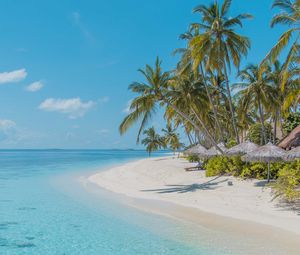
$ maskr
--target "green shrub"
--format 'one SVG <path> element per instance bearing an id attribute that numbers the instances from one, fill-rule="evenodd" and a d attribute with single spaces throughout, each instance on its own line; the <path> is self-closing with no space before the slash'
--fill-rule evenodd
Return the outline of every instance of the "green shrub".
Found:
<path id="1" fill-rule="evenodd" d="M 234 156 L 229 158 L 230 160 L 228 165 L 229 169 L 229 173 L 230 173 L 235 176 L 240 176 L 241 173 L 246 163 L 242 161 L 241 157 L 239 156 Z"/>
<path id="2" fill-rule="evenodd" d="M 217 156 L 208 160 L 205 166 L 206 171 L 206 175 L 207 177 L 221 175 L 227 173 L 234 174 L 232 175 L 238 176 L 244 164 L 239 156 L 235 157 Z"/>
<path id="3" fill-rule="evenodd" d="M 200 158 L 196 155 L 188 155 L 190 156 L 186 156 L 186 159 L 190 162 L 199 162 L 200 160 Z"/>
<path id="4" fill-rule="evenodd" d="M 298 199 L 300 199 L 300 160 L 293 162 L 285 165 L 283 168 L 279 170 L 278 174 L 278 178 L 276 182 L 273 186 L 276 195 L 284 197 L 287 201 L 292 202 Z"/>
<path id="5" fill-rule="evenodd" d="M 237 143 L 235 139 L 231 139 L 226 143 L 226 147 L 229 148 L 231 148 L 235 146 L 236 144 L 237 146 Z"/>
<path id="6" fill-rule="evenodd" d="M 206 176 L 209 177 L 214 176 L 221 175 L 227 172 L 228 170 L 228 158 L 224 156 L 217 156 L 208 160 L 205 166 L 206 172 Z"/>
<path id="7" fill-rule="evenodd" d="M 255 163 L 247 163 L 244 165 L 242 170 L 239 176 L 245 179 L 249 178 L 262 179 L 266 179 L 268 174 L 268 168 L 267 163 L 263 163 L 257 162 Z M 278 175 L 279 170 L 284 167 L 285 163 L 271 163 L 270 166 L 270 178 L 272 179 L 276 179 Z"/>

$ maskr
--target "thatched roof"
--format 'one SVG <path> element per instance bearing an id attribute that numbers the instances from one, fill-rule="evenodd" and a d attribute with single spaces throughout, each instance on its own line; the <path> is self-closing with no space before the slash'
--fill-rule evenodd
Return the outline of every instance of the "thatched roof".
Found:
<path id="1" fill-rule="evenodd" d="M 259 146 L 256 144 L 249 141 L 247 141 L 242 143 L 241 143 L 227 150 L 226 153 L 228 155 L 242 155 L 250 152 L 258 148 Z"/>
<path id="2" fill-rule="evenodd" d="M 190 148 L 184 152 L 186 154 L 195 155 L 207 153 L 207 149 L 203 146 L 199 144 L 197 145 L 196 145 Z"/>
<path id="3" fill-rule="evenodd" d="M 244 156 L 242 158 L 243 160 L 250 161 L 270 162 L 279 161 L 284 160 L 286 155 L 286 151 L 277 146 L 276 146 L 271 143 L 269 143 L 256 149 L 255 150 L 248 153 Z"/>
<path id="4" fill-rule="evenodd" d="M 214 156 L 221 155 L 221 152 L 214 146 L 210 148 L 207 152 L 208 153 L 208 157 L 212 157 Z M 218 146 L 225 154 L 227 150 L 227 149 L 223 143 L 219 143 Z"/>
<path id="5" fill-rule="evenodd" d="M 284 149 L 289 150 L 296 147 L 300 146 L 300 125 L 298 126 L 292 130 L 290 134 L 283 139 L 278 145 L 280 147 Z"/>
<path id="6" fill-rule="evenodd" d="M 300 158 L 300 146 L 298 147 L 297 147 L 291 150 L 286 153 L 286 160 L 293 160 L 299 158 Z"/>

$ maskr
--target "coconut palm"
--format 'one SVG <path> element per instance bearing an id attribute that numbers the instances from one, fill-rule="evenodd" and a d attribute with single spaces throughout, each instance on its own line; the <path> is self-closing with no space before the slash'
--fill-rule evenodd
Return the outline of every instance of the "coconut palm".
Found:
<path id="1" fill-rule="evenodd" d="M 239 67 L 242 56 L 246 56 L 250 47 L 250 40 L 246 37 L 240 35 L 234 31 L 237 26 L 242 26 L 242 20 L 253 17 L 248 14 L 240 14 L 232 18 L 228 16 L 229 10 L 231 6 L 231 0 L 225 0 L 222 6 L 217 0 L 209 6 L 201 5 L 195 8 L 193 12 L 201 14 L 201 23 L 193 24 L 192 27 L 199 30 L 199 34 L 192 39 L 190 44 L 192 56 L 194 60 L 194 69 L 198 69 L 201 64 L 205 61 L 206 69 L 216 70 L 220 74 L 224 74 L 231 115 L 231 119 L 237 142 L 239 143 L 239 138 L 235 118 L 234 110 L 228 76 L 228 72 L 231 68 L 231 64 L 238 68 Z"/>
<path id="2" fill-rule="evenodd" d="M 192 70 L 193 62 L 192 53 L 189 44 L 193 39 L 195 36 L 199 35 L 199 33 L 198 29 L 193 28 L 189 31 L 180 35 L 180 39 L 186 40 L 188 43 L 187 48 L 182 48 L 174 50 L 174 54 L 181 54 L 181 58 L 177 66 L 177 71 L 178 75 L 182 75 L 183 74 L 188 75 L 189 72 L 194 71 L 194 76 L 195 74 L 196 78 L 202 81 L 205 87 L 206 91 L 210 104 L 211 107 L 213 111 L 216 128 L 216 131 L 218 131 L 221 140 L 223 140 L 222 133 L 223 133 L 221 127 L 216 106 L 216 104 L 213 99 L 212 95 L 211 87 L 209 87 L 209 84 L 207 80 L 207 76 L 204 68 L 203 67 L 202 62 L 199 66 L 199 70 Z"/>
<path id="3" fill-rule="evenodd" d="M 164 137 L 163 135 L 164 142 L 174 153 L 175 155 L 176 150 L 177 150 L 184 146 L 183 145 L 180 141 L 179 135 L 180 134 L 176 133 L 176 129 L 173 128 L 171 124 L 168 124 L 166 128 L 161 130 L 164 134 Z"/>
<path id="4" fill-rule="evenodd" d="M 276 44 L 267 55 L 264 62 L 269 59 L 273 62 L 275 62 L 282 51 L 290 44 L 292 39 L 294 39 L 288 52 L 286 60 L 284 64 L 285 71 L 288 67 L 288 66 L 299 53 L 299 48 L 300 26 L 300 0 L 274 0 L 272 8 L 280 8 L 280 13 L 274 16 L 271 22 L 271 26 L 272 28 L 277 25 L 287 25 L 289 26 L 288 30 L 283 33 Z"/>
<path id="5" fill-rule="evenodd" d="M 121 134 L 123 134 L 138 121 L 141 121 L 140 127 L 138 132 L 137 141 L 138 143 L 140 135 L 147 125 L 148 122 L 155 113 L 158 107 L 166 106 L 172 108 L 176 114 L 177 114 L 183 119 L 191 124 L 197 131 L 202 132 L 202 128 L 206 131 L 213 144 L 218 145 L 213 138 L 209 133 L 206 128 L 204 123 L 198 115 L 197 117 L 195 110 L 193 110 L 193 114 L 196 115 L 199 124 L 198 125 L 190 115 L 180 108 L 175 105 L 170 98 L 169 87 L 171 77 L 169 72 L 163 72 L 161 68 L 161 62 L 158 57 L 155 64 L 155 68 L 153 68 L 147 64 L 145 70 L 139 69 L 139 72 L 142 73 L 146 80 L 146 82 L 135 82 L 130 85 L 129 88 L 131 91 L 138 94 L 138 96 L 132 100 L 129 108 L 130 112 L 124 119 L 119 126 L 119 130 Z M 201 129 L 199 126 L 200 123 Z"/>
<path id="6" fill-rule="evenodd" d="M 143 133 L 146 137 L 142 140 L 142 144 L 147 147 L 146 148 L 146 149 L 150 156 L 153 151 L 156 151 L 163 147 L 165 147 L 164 139 L 158 134 L 156 132 L 154 128 L 155 127 L 152 127 L 148 129 L 143 131 Z"/>
<path id="7" fill-rule="evenodd" d="M 157 104 L 161 99 L 161 92 L 163 88 L 167 87 L 167 84 L 170 78 L 170 74 L 167 72 L 162 72 L 161 67 L 161 61 L 157 58 L 154 69 L 147 64 L 145 70 L 139 69 L 138 71 L 146 78 L 146 83 L 140 82 L 134 82 L 128 87 L 131 91 L 139 95 L 131 101 L 129 109 L 130 113 L 126 116 L 120 125 L 119 130 L 122 135 L 132 126 L 137 122 L 141 120 L 141 122 L 137 137 L 137 141 L 138 143 L 141 134 L 147 125 L 148 122 L 155 113 L 157 108 Z"/>
<path id="8" fill-rule="evenodd" d="M 216 141 L 211 132 L 214 131 L 214 126 L 212 118 L 211 119 L 209 100 L 208 102 L 207 94 L 202 81 L 195 79 L 195 76 L 192 72 L 186 75 L 175 76 L 169 84 L 169 88 L 165 95 L 169 100 L 171 108 L 186 114 L 191 117 L 188 117 L 193 120 L 194 123 L 198 123 L 199 128 L 195 130 L 195 134 L 203 133 L 207 136 L 210 141 L 212 145 L 216 146 L 222 154 L 222 151 L 217 145 Z"/>
<path id="9" fill-rule="evenodd" d="M 261 76 L 259 72 L 259 67 L 255 65 L 249 65 L 243 70 L 239 72 L 238 77 L 243 81 L 235 85 L 235 86 L 241 89 L 237 94 L 237 96 L 240 100 L 241 104 L 240 105 L 242 111 L 248 112 L 249 110 L 254 108 L 258 110 L 259 115 L 262 128 L 263 139 L 265 144 L 268 142 L 267 140 L 265 124 L 265 116 L 264 109 L 268 109 L 269 105 L 276 103 L 275 98 L 275 91 L 272 86 L 271 82 L 266 73 L 266 75 Z"/>
<path id="10" fill-rule="evenodd" d="M 272 114 L 272 116 L 274 123 L 274 139 L 273 143 L 277 142 L 276 141 L 277 127 L 279 123 L 281 130 L 283 134 L 282 122 L 282 118 L 288 115 L 290 111 L 290 105 L 288 105 L 288 101 L 295 95 L 297 95 L 297 89 L 300 93 L 299 79 L 298 81 L 299 71 L 299 67 L 292 65 L 286 70 L 284 64 L 282 64 L 277 60 L 273 63 L 273 67 L 269 75 L 271 81 L 274 88 L 275 95 L 276 99 L 276 103 L 272 107 L 270 110 Z"/>

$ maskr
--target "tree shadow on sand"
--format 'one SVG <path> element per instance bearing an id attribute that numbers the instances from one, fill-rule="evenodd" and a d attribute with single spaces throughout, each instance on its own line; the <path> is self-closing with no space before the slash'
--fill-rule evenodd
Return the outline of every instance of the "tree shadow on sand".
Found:
<path id="1" fill-rule="evenodd" d="M 276 207 L 277 208 L 282 211 L 290 211 L 294 212 L 298 215 L 300 216 L 300 200 L 298 200 L 294 202 L 289 202 L 285 200 L 282 199 L 277 202 Z"/>
<path id="2" fill-rule="evenodd" d="M 273 196 L 272 202 L 274 200 L 276 200 L 276 206 L 277 210 L 282 211 L 292 211 L 296 213 L 298 215 L 300 215 L 300 200 L 298 199 L 297 201 L 291 202 L 288 201 L 281 198 L 280 200 L 277 196 L 276 196 L 274 192 L 272 192 Z M 272 186 L 271 186 L 274 182 L 274 180 L 269 183 L 265 180 L 261 180 L 263 181 L 259 181 L 254 184 L 256 187 L 269 188 L 267 187 L 272 188 Z"/>
<path id="3" fill-rule="evenodd" d="M 219 184 L 222 183 L 229 181 L 226 179 L 219 181 L 215 181 L 221 177 L 217 177 L 213 179 L 204 183 L 199 184 L 197 183 L 192 184 L 188 185 L 166 185 L 166 188 L 155 189 L 141 190 L 143 192 L 155 192 L 160 194 L 171 193 L 181 193 L 194 192 L 198 190 L 212 190 L 217 189 Z"/>

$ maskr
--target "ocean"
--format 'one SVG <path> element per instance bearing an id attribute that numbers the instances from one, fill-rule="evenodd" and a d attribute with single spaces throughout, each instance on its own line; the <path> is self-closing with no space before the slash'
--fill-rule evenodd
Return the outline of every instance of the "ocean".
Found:
<path id="1" fill-rule="evenodd" d="M 143 212 L 120 203 L 113 199 L 105 192 L 101 195 L 91 192 L 80 183 L 80 177 L 88 175 L 96 171 L 103 171 L 109 167 L 130 161 L 147 157 L 147 153 L 143 151 L 123 150 L 0 150 L 0 255 L 126 255 L 143 254 L 156 255 L 182 255 L 199 254 L 203 255 L 226 254 L 208 247 L 202 247 L 186 240 L 185 235 L 186 227 L 173 220 L 160 216 Z M 164 153 L 155 153 L 155 157 Z"/>

